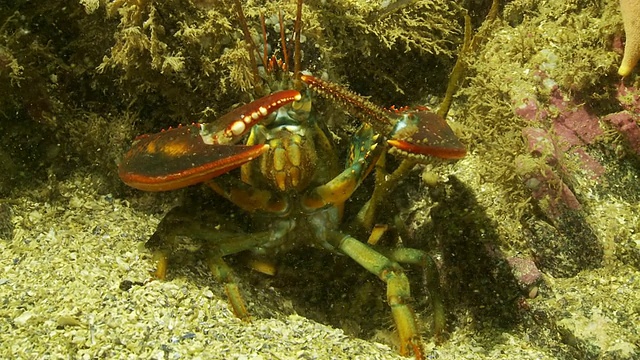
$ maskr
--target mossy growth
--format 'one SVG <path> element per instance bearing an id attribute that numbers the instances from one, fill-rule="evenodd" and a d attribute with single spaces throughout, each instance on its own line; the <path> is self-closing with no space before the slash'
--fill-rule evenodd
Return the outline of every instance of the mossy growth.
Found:
<path id="1" fill-rule="evenodd" d="M 104 34 L 109 34 L 108 23 L 102 21 L 103 17 L 89 17 L 79 4 L 63 4 L 59 2 L 50 2 L 36 6 L 27 1 L 14 1 L 10 5 L 0 7 L 0 118 L 0 131 L 3 135 L 3 141 L 0 147 L 3 157 L 11 158 L 11 171 L 3 171 L 0 192 L 4 194 L 19 186 L 33 186 L 52 177 L 67 174 L 79 164 L 86 165 L 85 160 L 75 161 L 83 156 L 85 149 L 76 142 L 77 137 L 71 136 L 70 131 L 81 118 L 80 112 L 113 110 L 113 107 L 98 102 L 103 94 L 111 92 L 108 87 L 104 87 L 104 78 L 96 77 L 93 70 L 96 65 L 96 58 L 106 47 Z M 105 167 L 114 162 L 113 154 L 103 148 L 104 156 L 98 162 Z"/>
<path id="2" fill-rule="evenodd" d="M 40 168 L 39 178 L 47 178 L 46 172 L 62 175 L 76 167 L 89 165 L 104 169 L 107 176 L 115 177 L 115 164 L 127 144 L 106 143 L 90 134 L 109 133 L 120 139 L 135 133 L 153 132 L 182 123 L 212 121 L 235 105 L 261 96 L 239 20 L 232 2 L 227 0 L 109 1 L 84 0 L 68 4 L 57 0 L 35 8 L 26 1 L 18 1 L 0 10 L 0 107 L 4 119 L 1 129 L 9 143 L 20 143 L 20 147 L 7 146 L 5 151 L 25 174 Z M 355 2 L 351 1 L 327 2 L 305 1 L 302 17 L 303 58 L 302 68 L 353 87 L 383 105 L 413 103 L 444 82 L 439 80 L 434 88 L 426 84 L 425 78 L 446 79 L 459 41 L 460 7 L 453 2 L 437 0 Z M 278 14 L 283 14 L 288 52 L 292 52 L 292 35 L 295 3 L 272 0 L 243 2 L 248 26 L 261 52 L 262 33 L 259 14 L 266 16 L 269 51 L 282 58 Z M 437 70 L 426 72 L 424 78 L 411 76 L 415 71 L 433 67 Z M 104 121 L 85 121 L 100 118 Z"/>
<path id="3" fill-rule="evenodd" d="M 577 145 L 586 155 L 605 168 L 605 174 L 600 177 L 589 176 L 584 158 L 565 154 L 562 166 L 553 165 L 557 178 L 568 184 L 582 205 L 579 214 L 580 221 L 550 220 L 540 208 L 546 204 L 536 202 L 520 174 L 524 172 L 543 173 L 550 168 L 543 156 L 536 157 L 527 146 L 522 130 L 527 127 L 539 127 L 550 133 L 552 138 L 560 137 L 555 131 L 553 121 L 560 113 L 552 102 L 553 92 L 557 91 L 576 107 L 585 106 L 591 114 L 600 115 L 621 110 L 614 94 L 619 78 L 615 75 L 620 55 L 614 49 L 614 38 L 620 35 L 621 24 L 616 3 L 593 1 L 554 2 L 545 4 L 529 1 L 515 1 L 506 5 L 485 45 L 469 58 L 468 77 L 457 99 L 452 117 L 461 123 L 464 140 L 469 144 L 472 156 L 456 165 L 456 173 L 474 188 L 484 189 L 477 193 L 478 201 L 487 208 L 488 216 L 497 220 L 499 244 L 509 251 L 537 256 L 527 239 L 527 225 L 531 219 L 541 219 L 557 226 L 562 236 L 572 238 L 566 244 L 575 248 L 581 234 L 590 233 L 589 246 L 579 249 L 589 252 L 590 259 L 580 259 L 582 264 L 600 264 L 607 251 L 592 251 L 594 247 L 601 247 L 610 230 L 598 220 L 594 208 L 600 199 L 611 195 L 612 188 L 637 188 L 626 176 L 611 175 L 633 171 L 633 164 L 617 158 L 613 154 L 621 143 L 621 139 L 605 135 L 592 143 Z M 538 110 L 545 109 L 549 111 L 546 118 L 530 119 L 517 115 L 515 110 L 531 101 L 537 104 Z M 624 218 L 637 218 L 638 214 L 628 213 L 629 208 L 621 204 L 619 215 Z M 518 169 L 517 158 L 524 160 L 532 168 Z M 634 198 L 626 196 L 614 197 L 623 203 Z M 573 254 L 578 257 L 585 254 Z"/>

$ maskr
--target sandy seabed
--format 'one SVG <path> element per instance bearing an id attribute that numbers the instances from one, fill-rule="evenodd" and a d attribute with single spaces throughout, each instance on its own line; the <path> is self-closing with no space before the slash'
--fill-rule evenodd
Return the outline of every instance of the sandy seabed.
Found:
<path id="1" fill-rule="evenodd" d="M 14 228 L 0 242 L 0 358 L 13 359 L 140 359 L 400 359 L 392 346 L 346 336 L 342 331 L 296 315 L 289 301 L 272 288 L 256 289 L 246 292 L 246 300 L 254 317 L 252 323 L 244 323 L 231 314 L 222 286 L 207 275 L 204 265 L 180 269 L 169 281 L 147 281 L 155 263 L 143 244 L 154 231 L 159 219 L 130 207 L 127 201 L 96 193 L 89 177 L 80 174 L 57 185 L 64 200 L 51 203 L 26 196 L 7 200 L 3 206 L 4 228 Z M 447 359 L 556 359 L 558 347 L 593 345 L 601 348 L 601 354 L 630 359 L 639 357 L 637 330 L 624 325 L 639 322 L 640 275 L 635 268 L 621 266 L 587 271 L 571 279 L 545 279 L 555 296 L 538 296 L 539 308 L 579 303 L 583 311 L 567 309 L 566 317 L 554 323 L 547 339 L 531 338 L 526 326 L 514 327 L 507 331 L 459 320 L 444 344 L 437 346 L 429 339 L 424 339 L 425 353 L 430 358 Z M 567 334 L 568 339 L 560 338 L 556 332 Z M 624 322 L 610 315 L 624 316 Z M 540 327 L 550 326 L 543 320 Z"/>

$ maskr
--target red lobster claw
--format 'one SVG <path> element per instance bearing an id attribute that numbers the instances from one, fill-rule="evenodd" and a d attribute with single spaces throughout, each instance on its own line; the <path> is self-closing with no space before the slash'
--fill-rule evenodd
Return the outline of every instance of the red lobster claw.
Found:
<path id="1" fill-rule="evenodd" d="M 203 182 L 228 172 L 254 159 L 269 149 L 268 145 L 260 144 L 251 146 L 235 145 L 249 129 L 277 109 L 302 97 L 297 90 L 286 90 L 269 95 L 237 108 L 210 124 L 194 124 L 171 129 L 154 134 L 140 136 L 134 142 L 131 149 L 127 152 L 119 166 L 119 177 L 129 186 L 146 191 L 164 191 L 177 189 Z"/>
<path id="2" fill-rule="evenodd" d="M 458 159 L 463 158 L 466 154 L 466 148 L 459 140 L 444 119 L 435 113 L 420 108 L 398 112 L 398 120 L 387 142 L 391 146 L 391 153 L 396 152 L 407 157 L 417 158 L 418 162 L 423 155 L 429 155 L 444 159 Z"/>
<path id="3" fill-rule="evenodd" d="M 420 162 L 428 160 L 428 155 L 446 159 L 460 159 L 466 155 L 466 149 L 443 118 L 432 112 L 428 111 L 424 108 L 395 110 L 397 109 L 386 110 L 372 103 L 365 98 L 341 86 L 314 77 L 310 75 L 303 74 L 300 79 L 317 92 L 344 105 L 349 110 L 351 114 L 368 123 L 380 134 L 386 135 L 387 142 L 390 146 L 390 152 L 404 157 L 408 157 Z"/>

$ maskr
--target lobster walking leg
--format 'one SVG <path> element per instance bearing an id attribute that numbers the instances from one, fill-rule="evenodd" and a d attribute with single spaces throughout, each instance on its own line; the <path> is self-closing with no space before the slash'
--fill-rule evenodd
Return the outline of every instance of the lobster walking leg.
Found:
<path id="1" fill-rule="evenodd" d="M 438 268 L 431 256 L 422 250 L 410 248 L 394 248 L 390 249 L 380 250 L 387 257 L 399 263 L 417 265 L 422 267 L 426 274 L 427 288 L 430 296 L 434 314 L 433 327 L 434 335 L 437 342 L 442 339 L 446 323 L 445 315 L 444 302 L 442 296 Z"/>
<path id="2" fill-rule="evenodd" d="M 223 257 L 259 247 L 272 239 L 274 231 L 266 231 L 251 233 L 245 233 L 225 215 L 212 211 L 197 209 L 197 214 L 193 214 L 193 207 L 189 211 L 184 207 L 176 207 L 169 212 L 160 223 L 156 231 L 145 245 L 154 252 L 154 258 L 158 259 L 157 268 L 154 274 L 156 278 L 164 279 L 168 268 L 169 256 L 182 247 L 178 238 L 187 237 L 191 238 L 199 244 L 211 272 L 218 281 L 224 284 L 226 293 L 233 312 L 237 317 L 245 321 L 249 321 L 250 317 L 239 290 L 233 271 L 224 261 Z"/>
<path id="3" fill-rule="evenodd" d="M 403 355 L 407 355 L 410 348 L 416 359 L 423 359 L 421 343 L 416 324 L 415 318 L 412 310 L 407 302 L 410 298 L 410 289 L 409 282 L 401 266 L 373 249 L 367 245 L 350 236 L 335 231 L 330 234 L 333 241 L 337 242 L 337 247 L 343 252 L 354 260 L 370 272 L 376 275 L 387 284 L 387 300 L 391 309 L 394 320 L 400 339 L 401 347 L 399 352 Z"/>

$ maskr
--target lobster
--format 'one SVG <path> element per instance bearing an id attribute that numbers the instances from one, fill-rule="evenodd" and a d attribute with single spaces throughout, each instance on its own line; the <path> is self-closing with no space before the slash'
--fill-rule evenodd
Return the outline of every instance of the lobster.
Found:
<path id="1" fill-rule="evenodd" d="M 300 71 L 300 43 L 302 0 L 298 0 L 294 31 L 294 70 L 290 71 L 286 52 L 284 62 L 264 55 L 263 81 L 268 83 L 272 93 L 233 110 L 211 123 L 196 123 L 138 137 L 119 165 L 119 176 L 125 184 L 142 191 L 168 191 L 203 183 L 247 213 L 253 222 L 252 232 L 240 231 L 221 220 L 216 228 L 193 230 L 168 213 L 147 245 L 154 250 L 159 260 L 155 276 L 164 279 L 171 251 L 171 241 L 178 236 L 201 237 L 212 274 L 224 285 L 234 314 L 245 321 L 250 318 L 232 271 L 224 260 L 225 256 L 246 251 L 257 256 L 270 256 L 303 245 L 315 246 L 346 255 L 385 282 L 387 287 L 387 298 L 400 339 L 400 353 L 407 356 L 411 351 L 417 359 L 423 358 L 419 334 L 413 313 L 408 303 L 411 295 L 409 281 L 399 263 L 421 264 L 435 269 L 429 256 L 420 249 L 400 248 L 384 253 L 340 230 L 345 203 L 371 171 L 383 152 L 422 163 L 432 158 L 457 159 L 465 156 L 466 150 L 443 118 L 424 108 L 384 109 L 342 86 Z M 352 137 L 345 166 L 341 166 L 330 134 L 314 106 L 314 94 L 325 97 L 360 120 L 362 124 Z M 432 296 L 436 313 L 436 332 L 441 332 L 444 325 L 443 304 L 438 296 Z M 242 20 L 247 43 L 250 39 L 240 4 L 236 1 L 237 10 Z M 231 171 L 240 167 L 240 176 Z M 430 281 L 437 282 L 437 276 L 431 276 Z"/>

